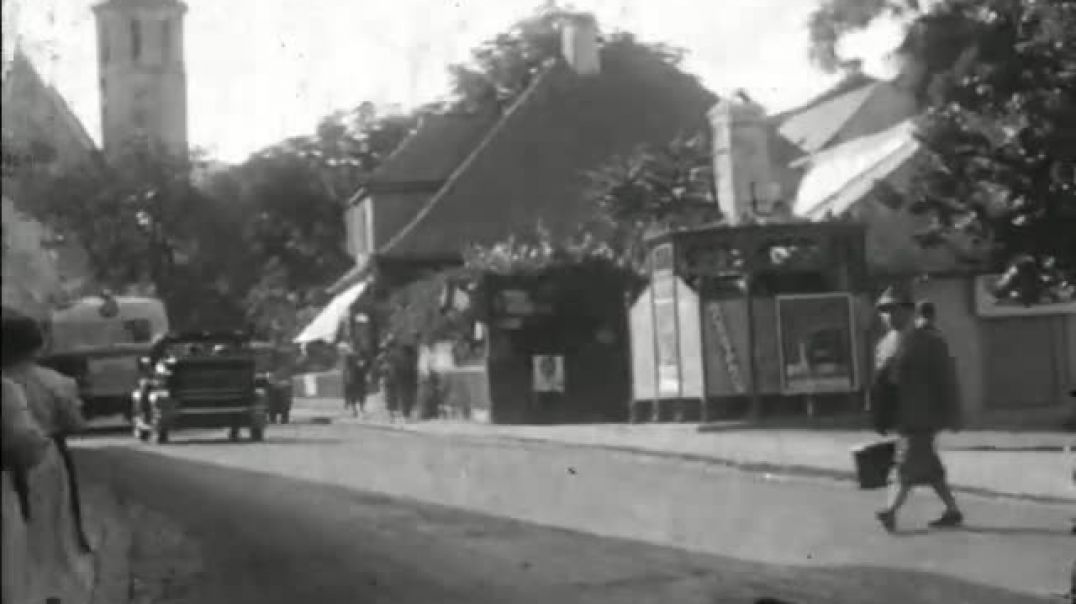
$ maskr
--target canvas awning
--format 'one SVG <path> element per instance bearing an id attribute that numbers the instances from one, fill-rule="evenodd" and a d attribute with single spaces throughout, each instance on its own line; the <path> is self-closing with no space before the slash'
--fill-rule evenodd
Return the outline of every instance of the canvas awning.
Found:
<path id="1" fill-rule="evenodd" d="M 302 331 L 292 342 L 302 344 L 317 341 L 333 343 L 337 340 L 342 322 L 347 318 L 351 307 L 366 290 L 369 284 L 369 280 L 363 280 L 351 286 L 333 298 L 330 302 Z"/>
<path id="2" fill-rule="evenodd" d="M 914 137 L 914 124 L 909 120 L 880 133 L 854 140 L 828 150 L 813 157 L 799 187 L 793 208 L 796 215 L 805 218 L 818 219 L 830 212 L 836 215 L 841 214 L 871 191 L 877 181 L 883 180 L 911 159 L 920 149 Z"/>

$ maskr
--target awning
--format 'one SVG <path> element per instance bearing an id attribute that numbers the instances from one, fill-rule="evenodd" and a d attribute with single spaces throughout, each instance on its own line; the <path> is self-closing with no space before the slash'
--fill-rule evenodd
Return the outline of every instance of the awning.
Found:
<path id="1" fill-rule="evenodd" d="M 910 119 L 880 133 L 860 138 L 825 151 L 812 158 L 810 165 L 801 182 L 794 204 L 794 213 L 798 216 L 818 220 L 827 213 L 841 214 L 871 191 L 878 180 L 884 180 L 913 157 L 920 148 L 914 137 L 914 126 Z"/>
<path id="2" fill-rule="evenodd" d="M 347 318 L 350 308 L 367 289 L 369 282 L 364 280 L 353 285 L 333 298 L 327 306 L 303 330 L 292 342 L 299 344 L 320 341 L 334 343 L 337 339 L 342 322 Z"/>

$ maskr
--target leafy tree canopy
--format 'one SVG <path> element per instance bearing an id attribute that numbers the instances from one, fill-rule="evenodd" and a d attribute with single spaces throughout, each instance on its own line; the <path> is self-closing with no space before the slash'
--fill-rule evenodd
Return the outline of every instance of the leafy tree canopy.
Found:
<path id="1" fill-rule="evenodd" d="M 712 155 L 708 136 L 680 137 L 663 146 L 639 148 L 631 154 L 610 159 L 605 165 L 590 174 L 591 185 L 589 197 L 597 210 L 597 222 L 589 227 L 617 253 L 636 266 L 640 266 L 645 257 L 643 238 L 649 230 L 674 228 L 720 221 L 722 217 L 715 194 Z"/>
<path id="2" fill-rule="evenodd" d="M 1066 0 L 939 0 L 923 7 L 918 2 L 891 0 L 878 1 L 824 0 L 812 19 L 813 56 L 822 64 L 836 56 L 832 49 L 843 34 L 865 27 L 876 15 L 902 11 L 912 16 L 902 52 L 925 109 L 917 131 L 926 151 L 914 177 L 913 209 L 933 217 L 933 227 L 924 239 L 929 243 L 941 241 L 956 233 L 990 243 L 992 270 L 1011 270 L 997 294 L 1031 303 L 1073 298 L 1076 287 L 1076 152 L 1076 3 Z"/>
<path id="3" fill-rule="evenodd" d="M 347 251 L 345 216 L 348 201 L 376 169 L 415 128 L 425 107 L 406 113 L 381 113 L 369 102 L 350 110 L 340 111 L 323 118 L 312 135 L 294 137 L 260 151 L 234 170 L 239 202 L 247 216 L 243 237 L 252 255 L 251 274 L 257 276 L 244 299 L 250 318 L 262 334 L 273 339 L 289 339 L 306 323 L 296 319 L 310 314 L 310 309 L 324 302 L 324 287 L 338 278 L 353 262 Z"/>
<path id="4" fill-rule="evenodd" d="M 529 16 L 516 22 L 507 30 L 485 41 L 472 50 L 470 63 L 450 66 L 454 92 L 461 107 L 474 109 L 494 104 L 506 105 L 524 91 L 540 68 L 549 60 L 560 56 L 562 42 L 561 25 L 565 20 L 579 15 L 579 11 L 553 2 L 546 2 Z M 682 50 L 663 44 L 643 44 L 628 32 L 615 32 L 605 38 L 605 53 L 620 53 L 643 52 L 663 62 L 678 65 L 684 55 Z"/>
<path id="5" fill-rule="evenodd" d="M 201 162 L 199 156 L 178 157 L 161 150 L 133 143 L 109 164 L 93 161 L 45 178 L 31 179 L 21 193 L 33 201 L 26 206 L 33 216 L 75 242 L 86 254 L 98 285 L 119 290 L 138 284 L 148 284 L 166 303 L 176 323 L 235 320 L 235 307 L 219 301 L 227 297 L 230 281 L 228 258 L 235 258 L 227 244 L 238 225 L 223 205 L 191 186 L 189 175 Z M 221 316 L 214 317 L 204 314 L 210 309 Z"/>

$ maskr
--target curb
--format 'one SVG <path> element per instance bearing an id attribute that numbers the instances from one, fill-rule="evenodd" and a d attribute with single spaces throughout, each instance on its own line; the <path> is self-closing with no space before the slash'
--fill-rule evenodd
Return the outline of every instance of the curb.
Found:
<path id="1" fill-rule="evenodd" d="M 478 435 L 428 432 L 398 425 L 370 423 L 358 421 L 349 421 L 341 425 L 351 425 L 356 427 L 411 434 L 415 436 L 462 440 L 477 442 L 493 442 L 565 447 L 581 449 L 599 449 L 614 452 L 685 461 L 706 465 L 723 467 L 754 474 L 772 475 L 847 483 L 856 483 L 856 475 L 852 472 L 797 465 L 783 465 L 764 462 L 747 462 L 696 454 L 662 451 L 622 445 L 576 443 L 536 437 L 511 436 L 500 434 Z M 1076 503 L 1076 498 L 999 491 L 982 487 L 951 485 L 953 492 L 987 498 L 1019 501 L 1051 505 L 1067 505 Z"/>

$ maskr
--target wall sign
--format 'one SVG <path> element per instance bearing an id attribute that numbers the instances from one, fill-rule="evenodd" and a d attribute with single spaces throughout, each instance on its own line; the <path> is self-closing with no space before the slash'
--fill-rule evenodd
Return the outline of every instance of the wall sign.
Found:
<path id="1" fill-rule="evenodd" d="M 563 393 L 565 389 L 564 357 L 557 355 L 534 355 L 533 360 L 533 391 L 541 393 Z"/>

